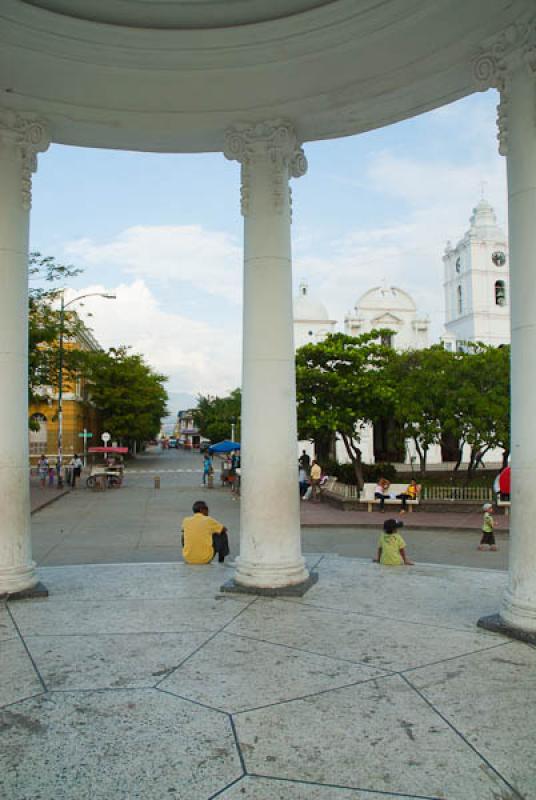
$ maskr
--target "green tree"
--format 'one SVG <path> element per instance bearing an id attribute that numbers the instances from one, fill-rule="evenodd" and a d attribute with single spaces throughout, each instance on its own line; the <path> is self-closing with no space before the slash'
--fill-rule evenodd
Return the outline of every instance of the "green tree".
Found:
<path id="1" fill-rule="evenodd" d="M 240 442 L 239 427 L 241 404 L 241 392 L 238 387 L 225 397 L 199 395 L 197 407 L 193 414 L 195 422 L 199 429 L 201 434 L 213 443 L 230 438 L 233 425 L 235 426 L 235 438 Z"/>
<path id="2" fill-rule="evenodd" d="M 470 448 L 470 457 L 468 467 L 468 480 L 473 474 L 479 453 L 483 457 L 488 450 L 497 447 L 503 449 L 505 462 L 510 448 L 510 350 L 509 346 L 495 347 L 477 343 L 468 343 L 466 352 L 456 354 L 455 367 L 450 386 L 450 390 L 445 397 L 446 417 L 445 426 L 448 431 L 455 433 L 461 444 L 466 443 Z"/>
<path id="3" fill-rule="evenodd" d="M 103 426 L 110 432 L 113 438 L 128 446 L 148 440 L 156 436 L 160 428 L 161 419 L 166 415 L 167 394 L 164 385 L 167 377 L 153 371 L 145 362 L 141 355 L 130 353 L 127 347 L 112 348 L 107 352 L 75 352 L 73 357 L 92 383 L 91 401 L 100 412 Z"/>
<path id="4" fill-rule="evenodd" d="M 28 310 L 29 322 L 28 326 L 29 354 L 28 384 L 29 402 L 34 402 L 44 399 L 44 387 L 57 385 L 59 358 L 58 349 L 60 326 L 60 311 L 56 306 L 62 290 L 57 284 L 80 274 L 81 270 L 71 265 L 60 264 L 53 257 L 43 256 L 37 252 L 32 252 L 29 258 L 29 291 Z M 74 335 L 81 323 L 75 312 L 65 313 L 64 330 L 66 338 Z M 64 373 L 68 376 L 72 374 L 76 368 L 68 351 L 64 360 Z M 36 423 L 30 419 L 30 426 L 34 427 Z"/>
<path id="5" fill-rule="evenodd" d="M 454 375 L 455 358 L 453 354 L 445 350 L 442 345 L 436 345 L 426 349 L 406 351 L 396 354 L 390 365 L 390 378 L 396 386 L 396 399 L 394 405 L 394 413 L 395 419 L 402 429 L 405 437 L 413 441 L 419 458 L 421 474 L 425 474 L 426 470 L 428 452 L 431 446 L 440 442 L 443 431 L 452 429 L 451 420 L 445 415 L 449 408 L 446 402 L 448 390 L 451 386 Z"/>
<path id="6" fill-rule="evenodd" d="M 298 350 L 296 357 L 298 424 L 300 438 L 316 441 L 317 437 L 338 434 L 342 440 L 355 472 L 357 485 L 362 489 L 363 483 L 362 454 L 359 444 L 363 425 L 392 415 L 395 396 L 395 389 L 387 369 L 395 354 L 391 348 L 381 343 L 381 338 L 390 332 L 382 330 L 375 330 L 355 338 L 342 334 L 334 334 L 317 344 L 308 344 Z"/>

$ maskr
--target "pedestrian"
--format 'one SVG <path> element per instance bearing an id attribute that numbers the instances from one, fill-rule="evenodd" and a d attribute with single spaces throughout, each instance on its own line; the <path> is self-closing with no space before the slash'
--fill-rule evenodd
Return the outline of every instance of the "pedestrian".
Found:
<path id="1" fill-rule="evenodd" d="M 54 468 L 55 467 L 49 466 L 48 473 L 48 487 L 53 489 L 54 485 L 54 477 L 55 473 Z"/>
<path id="2" fill-rule="evenodd" d="M 391 498 L 387 491 L 391 483 L 386 479 L 380 476 L 374 490 L 374 498 L 380 501 L 380 511 L 384 513 L 385 507 L 384 509 L 385 500 Z"/>
<path id="3" fill-rule="evenodd" d="M 299 459 L 299 467 L 303 469 L 308 475 L 310 469 L 311 461 L 310 457 L 304 449 Z"/>
<path id="4" fill-rule="evenodd" d="M 313 459 L 310 470 L 311 498 L 312 502 L 320 502 L 320 485 L 322 474 L 322 468 L 315 459 Z"/>
<path id="5" fill-rule="evenodd" d="M 37 466 L 40 483 L 41 488 L 45 488 L 49 473 L 49 463 L 47 458 L 45 454 L 41 454 L 40 458 Z"/>
<path id="6" fill-rule="evenodd" d="M 80 477 L 83 465 L 82 461 L 79 456 L 75 453 L 72 458 L 69 464 L 70 472 L 69 479 L 70 486 L 74 489 L 76 485 L 76 479 Z"/>
<path id="7" fill-rule="evenodd" d="M 63 488 L 63 484 L 62 463 L 62 458 L 58 455 L 56 459 L 55 466 L 57 484 L 57 488 L 59 489 Z"/>
<path id="8" fill-rule="evenodd" d="M 482 510 L 483 510 L 482 535 L 478 549 L 479 550 L 484 550 L 487 545 L 490 551 L 496 551 L 497 549 L 495 541 L 494 530 L 495 526 L 494 511 L 493 507 L 491 503 L 484 503 Z"/>
<path id="9" fill-rule="evenodd" d="M 209 509 L 205 501 L 199 500 L 192 505 L 193 516 L 184 518 L 182 524 L 182 553 L 185 562 L 191 564 L 207 564 L 211 562 L 217 553 L 219 562 L 223 564 L 225 556 L 230 553 L 226 526 L 209 516 Z"/>
<path id="10" fill-rule="evenodd" d="M 416 500 L 419 495 L 421 490 L 421 486 L 417 483 L 415 479 L 411 479 L 410 483 L 407 487 L 404 492 L 396 496 L 396 498 L 402 500 L 402 507 L 400 513 L 402 514 L 406 512 L 407 508 L 407 500 Z"/>
<path id="11" fill-rule="evenodd" d="M 213 472 L 212 458 L 208 452 L 204 454 L 203 465 L 203 485 L 207 485 L 209 475 Z"/>
<path id="12" fill-rule="evenodd" d="M 301 498 L 303 498 L 309 486 L 309 482 L 308 475 L 304 467 L 300 466 L 298 471 L 299 493 Z"/>
<path id="13" fill-rule="evenodd" d="M 383 525 L 383 532 L 380 537 L 378 544 L 378 548 L 376 558 L 372 561 L 386 565 L 412 565 L 415 563 L 408 559 L 406 552 L 406 544 L 401 535 L 396 531 L 403 526 L 403 522 L 395 519 L 386 519 Z"/>

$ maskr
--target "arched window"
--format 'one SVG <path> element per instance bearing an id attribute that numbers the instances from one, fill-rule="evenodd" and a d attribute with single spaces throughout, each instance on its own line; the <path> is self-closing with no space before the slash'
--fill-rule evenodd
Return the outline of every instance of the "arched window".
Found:
<path id="1" fill-rule="evenodd" d="M 36 430 L 30 430 L 29 435 L 29 444 L 30 454 L 37 454 L 46 453 L 47 449 L 47 436 L 48 432 L 47 425 L 47 419 L 42 413 L 36 413 L 32 415 L 32 421 L 38 423 L 40 429 Z"/>
<path id="2" fill-rule="evenodd" d="M 495 283 L 495 301 L 496 305 L 501 306 L 506 306 L 506 289 L 505 282 L 501 280 L 497 280 Z"/>
<path id="3" fill-rule="evenodd" d="M 457 298 L 458 314 L 462 314 L 463 312 L 463 298 L 462 289 L 461 285 L 457 285 Z"/>

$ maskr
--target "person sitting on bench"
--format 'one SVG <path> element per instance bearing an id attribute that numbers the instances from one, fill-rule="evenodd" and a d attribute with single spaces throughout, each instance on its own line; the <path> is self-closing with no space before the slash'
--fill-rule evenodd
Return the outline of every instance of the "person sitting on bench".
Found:
<path id="1" fill-rule="evenodd" d="M 207 564 L 211 562 L 217 553 L 219 562 L 223 564 L 225 556 L 230 553 L 226 526 L 208 515 L 209 510 L 207 504 L 203 500 L 198 500 L 192 506 L 193 516 L 183 518 L 182 526 L 182 542 L 183 548 L 182 552 L 185 563 L 194 564 Z"/>

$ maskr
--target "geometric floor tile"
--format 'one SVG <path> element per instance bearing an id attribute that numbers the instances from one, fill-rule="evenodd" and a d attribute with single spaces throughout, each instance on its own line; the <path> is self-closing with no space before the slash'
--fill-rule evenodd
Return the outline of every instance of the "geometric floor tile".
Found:
<path id="1" fill-rule="evenodd" d="M 276 600 L 259 600 L 226 628 L 227 632 L 258 638 L 328 656 L 332 655 L 386 670 L 401 670 L 427 664 L 444 658 L 490 647 L 501 643 L 502 639 L 480 631 L 476 627 L 471 631 L 457 630 L 364 615 L 353 612 L 327 610 L 306 605 Z"/>
<path id="2" fill-rule="evenodd" d="M 496 799 L 507 787 L 441 718 L 398 676 L 388 676 L 371 682 L 268 708 L 236 715 L 235 724 L 247 771 L 254 774 L 309 781 L 351 788 L 462 800 L 477 798 Z"/>
<path id="3" fill-rule="evenodd" d="M 229 565 L 190 567 L 181 563 L 39 567 L 39 577 L 51 592 L 48 598 L 0 604 L 0 702 L 9 702 L 0 712 L 0 800 L 282 800 L 373 800 L 377 798 L 444 798 L 451 800 L 528 800 L 535 798 L 532 746 L 536 733 L 534 649 L 475 627 L 476 618 L 499 608 L 506 573 L 422 564 L 410 569 L 383 568 L 364 559 L 315 556 L 320 580 L 303 598 L 276 599 L 222 595 L 219 586 L 233 573 Z"/>
<path id="4" fill-rule="evenodd" d="M 464 657 L 407 673 L 407 678 L 464 736 L 516 789 L 529 798 L 536 798 L 536 745 L 534 735 L 534 722 L 536 715 L 536 649 L 525 644 L 509 643 L 500 648 Z"/>
<path id="5" fill-rule="evenodd" d="M 38 635 L 77 634 L 108 633 L 113 634 L 134 633 L 181 632 L 193 629 L 215 631 L 231 620 L 250 602 L 226 598 L 216 599 L 208 592 L 204 598 L 171 598 L 161 599 L 145 598 L 107 599 L 82 602 L 68 602 L 63 598 L 53 598 L 37 603 L 11 603 L 11 610 L 23 636 Z"/>
<path id="6" fill-rule="evenodd" d="M 507 574 L 485 569 L 462 570 L 447 566 L 417 564 L 409 570 L 375 565 L 361 559 L 325 558 L 320 565 L 330 566 L 322 575 L 322 580 L 309 590 L 302 600 L 308 605 L 345 610 L 395 619 L 445 626 L 466 627 L 473 631 L 478 617 L 496 612 L 498 599 L 506 586 Z M 472 577 L 469 585 L 467 580 L 468 575 Z"/>
<path id="7" fill-rule="evenodd" d="M 204 709 L 153 689 L 80 693 L 54 693 L 20 703 L 0 713 L 0 797 L 12 800 L 38 799 L 47 800 L 120 800 L 178 798 L 182 800 L 198 800 L 209 797 L 242 774 L 229 719 L 225 715 Z"/>
<path id="8" fill-rule="evenodd" d="M 42 692 L 43 688 L 22 641 L 18 637 L 16 638 L 0 641 L 0 707 L 16 702 L 20 700 Z"/>
<path id="9" fill-rule="evenodd" d="M 211 636 L 210 632 L 189 631 L 181 633 L 131 634 L 114 635 L 105 634 L 58 636 L 26 636 L 26 643 L 48 690 L 152 687 L 169 671 L 175 668 Z"/>
<path id="10" fill-rule="evenodd" d="M 4 606 L 0 605 L 0 642 L 13 638 L 18 638 L 18 633 L 7 610 Z"/>
<path id="11" fill-rule="evenodd" d="M 222 633 L 212 639 L 182 666 L 161 682 L 158 687 L 231 713 L 287 700 L 373 678 L 382 674 L 379 670 L 362 665 L 356 665 L 337 659 L 305 653 L 290 648 L 247 639 Z"/>
<path id="12" fill-rule="evenodd" d="M 276 779 L 266 779 L 246 776 L 218 796 L 218 800 L 390 800 L 409 800 L 409 796 L 405 795 L 382 794 L 382 795 L 366 793 L 354 790 L 341 789 L 334 787 L 328 787 L 311 784 L 284 781 Z"/>

